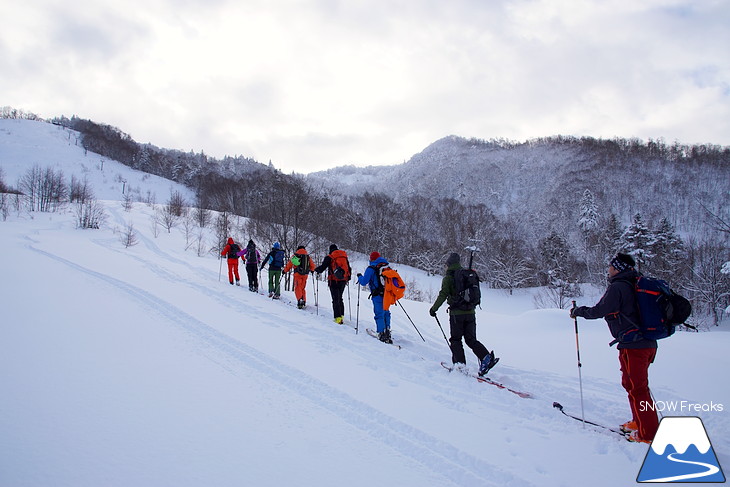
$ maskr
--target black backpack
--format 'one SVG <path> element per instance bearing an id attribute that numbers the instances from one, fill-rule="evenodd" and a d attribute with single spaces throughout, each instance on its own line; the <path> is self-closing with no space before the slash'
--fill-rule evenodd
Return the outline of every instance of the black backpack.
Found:
<path id="1" fill-rule="evenodd" d="M 257 264 L 256 251 L 256 250 L 255 246 L 249 246 L 248 248 L 247 246 L 246 259 L 246 263 L 249 264 Z"/>
<path id="2" fill-rule="evenodd" d="M 303 275 L 307 275 L 309 272 L 309 254 L 296 254 L 295 252 L 292 262 L 295 266 L 294 268 L 294 272 Z M 298 263 L 295 263 L 294 258 L 298 258 Z"/>
<path id="3" fill-rule="evenodd" d="M 230 259 L 238 259 L 239 256 L 236 254 L 240 251 L 240 247 L 237 244 L 233 243 L 234 244 L 229 244 L 229 250 L 227 258 Z"/>
<path id="4" fill-rule="evenodd" d="M 454 269 L 454 281 L 455 293 L 450 298 L 449 303 L 450 309 L 463 310 L 473 310 L 480 305 L 481 297 L 480 280 L 478 275 L 474 269 Z"/>

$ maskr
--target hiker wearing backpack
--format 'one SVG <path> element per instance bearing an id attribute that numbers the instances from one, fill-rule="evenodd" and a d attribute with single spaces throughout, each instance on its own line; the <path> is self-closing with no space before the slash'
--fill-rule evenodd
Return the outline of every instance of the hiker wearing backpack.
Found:
<path id="1" fill-rule="evenodd" d="M 619 253 L 611 261 L 608 268 L 609 285 L 599 302 L 593 307 L 582 306 L 573 308 L 570 314 L 571 318 L 580 317 L 587 319 L 604 318 L 612 335 L 618 342 L 619 358 L 622 375 L 622 384 L 628 395 L 628 399 L 632 414 L 632 420 L 622 425 L 621 429 L 630 434 L 629 439 L 636 442 L 651 443 L 659 426 L 656 412 L 645 405 L 652 404 L 651 392 L 649 388 L 648 371 L 650 364 L 654 362 L 657 350 L 657 341 L 636 336 L 632 341 L 622 341 L 625 332 L 635 327 L 640 318 L 636 300 L 635 285 L 639 276 L 634 267 L 636 262 L 630 255 Z"/>
<path id="2" fill-rule="evenodd" d="M 351 277 L 351 269 L 347 255 L 345 251 L 338 249 L 337 245 L 333 244 L 329 247 L 329 254 L 324 257 L 321 265 L 314 270 L 319 276 L 324 270 L 328 271 L 327 279 L 332 299 L 334 321 L 339 324 L 343 324 L 345 311 L 343 297 L 344 291 Z"/>
<path id="3" fill-rule="evenodd" d="M 374 318 L 377 328 L 378 338 L 382 341 L 388 343 L 393 343 L 390 330 L 391 314 L 389 309 L 384 308 L 384 287 L 381 280 L 380 273 L 381 269 L 389 265 L 388 261 L 376 251 L 370 254 L 370 262 L 368 267 L 363 274 L 357 273 L 357 281 L 359 285 L 363 286 L 367 285 L 371 292 L 370 297 L 373 304 Z"/>
<path id="4" fill-rule="evenodd" d="M 293 270 L 294 278 L 294 291 L 297 302 L 297 307 L 302 310 L 306 305 L 306 284 L 310 273 L 314 271 L 314 264 L 311 258 L 308 254 L 304 246 L 299 246 L 293 256 L 287 263 L 283 270 L 284 274 Z"/>
<path id="5" fill-rule="evenodd" d="M 239 254 L 245 262 L 249 288 L 249 291 L 254 292 L 258 292 L 258 279 L 257 275 L 258 267 L 262 261 L 259 253 L 253 240 L 249 240 L 246 248 L 239 253 Z"/>
<path id="6" fill-rule="evenodd" d="M 280 297 L 280 284 L 282 269 L 285 263 L 285 253 L 281 248 L 279 242 L 275 242 L 273 245 L 271 250 L 263 260 L 260 267 L 261 271 L 268 264 L 268 298 L 279 299 Z"/>
<path id="7" fill-rule="evenodd" d="M 235 284 L 240 286 L 239 268 L 238 260 L 239 256 L 240 248 L 235 242 L 233 238 L 229 237 L 226 245 L 221 252 L 221 256 L 227 256 L 228 276 L 230 284 L 233 285 L 235 275 Z"/>
<path id="8" fill-rule="evenodd" d="M 449 342 L 452 354 L 452 363 L 457 367 L 463 367 L 467 364 L 462 339 L 479 359 L 479 376 L 485 375 L 499 360 L 476 337 L 476 314 L 475 309 L 478 301 L 473 299 L 471 303 L 464 303 L 462 290 L 469 287 L 464 284 L 473 274 L 477 289 L 473 291 L 473 295 L 479 293 L 479 280 L 475 272 L 463 269 L 460 262 L 460 255 L 456 253 L 451 253 L 446 260 L 446 272 L 443 278 L 441 288 L 436 300 L 429 311 L 431 316 L 436 317 L 438 308 L 446 301 L 449 306 L 450 338 Z M 468 275 L 465 271 L 469 271 Z"/>

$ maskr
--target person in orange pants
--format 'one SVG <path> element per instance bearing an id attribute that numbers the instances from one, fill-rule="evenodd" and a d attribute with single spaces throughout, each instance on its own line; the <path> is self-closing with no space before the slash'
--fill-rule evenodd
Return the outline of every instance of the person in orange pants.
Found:
<path id="1" fill-rule="evenodd" d="M 311 258 L 308 254 L 304 246 L 299 246 L 292 257 L 283 268 L 283 272 L 286 273 L 292 270 L 294 271 L 294 291 L 297 302 L 297 307 L 302 310 L 306 305 L 306 286 L 309 275 L 313 271 L 315 267 Z"/>
<path id="2" fill-rule="evenodd" d="M 228 275 L 230 284 L 234 285 L 234 275 L 236 285 L 240 285 L 239 268 L 238 260 L 240 256 L 238 255 L 241 250 L 240 246 L 236 244 L 233 238 L 229 237 L 226 245 L 221 252 L 221 256 L 227 256 Z"/>

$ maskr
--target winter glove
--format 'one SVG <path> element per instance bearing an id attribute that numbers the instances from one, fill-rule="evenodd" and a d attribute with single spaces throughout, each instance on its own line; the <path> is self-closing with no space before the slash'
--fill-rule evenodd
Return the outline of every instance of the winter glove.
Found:
<path id="1" fill-rule="evenodd" d="M 435 309 L 431 308 L 429 311 L 430 316 L 435 317 L 437 316 L 437 311 Z"/>
<path id="2" fill-rule="evenodd" d="M 580 317 L 584 317 L 587 307 L 585 306 L 581 306 L 576 308 L 571 308 L 570 313 L 570 317 L 573 318 Z"/>
<path id="3" fill-rule="evenodd" d="M 362 275 L 363 274 L 359 273 L 355 276 L 358 278 L 362 277 Z"/>

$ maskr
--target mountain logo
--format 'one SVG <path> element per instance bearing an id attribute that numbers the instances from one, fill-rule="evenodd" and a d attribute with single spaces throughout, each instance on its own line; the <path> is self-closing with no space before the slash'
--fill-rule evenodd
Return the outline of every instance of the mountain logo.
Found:
<path id="1" fill-rule="evenodd" d="M 661 422 L 645 458 L 641 469 L 637 477 L 637 482 L 651 482 L 658 483 L 683 482 L 722 483 L 726 480 L 701 419 L 697 417 L 664 417 Z"/>

